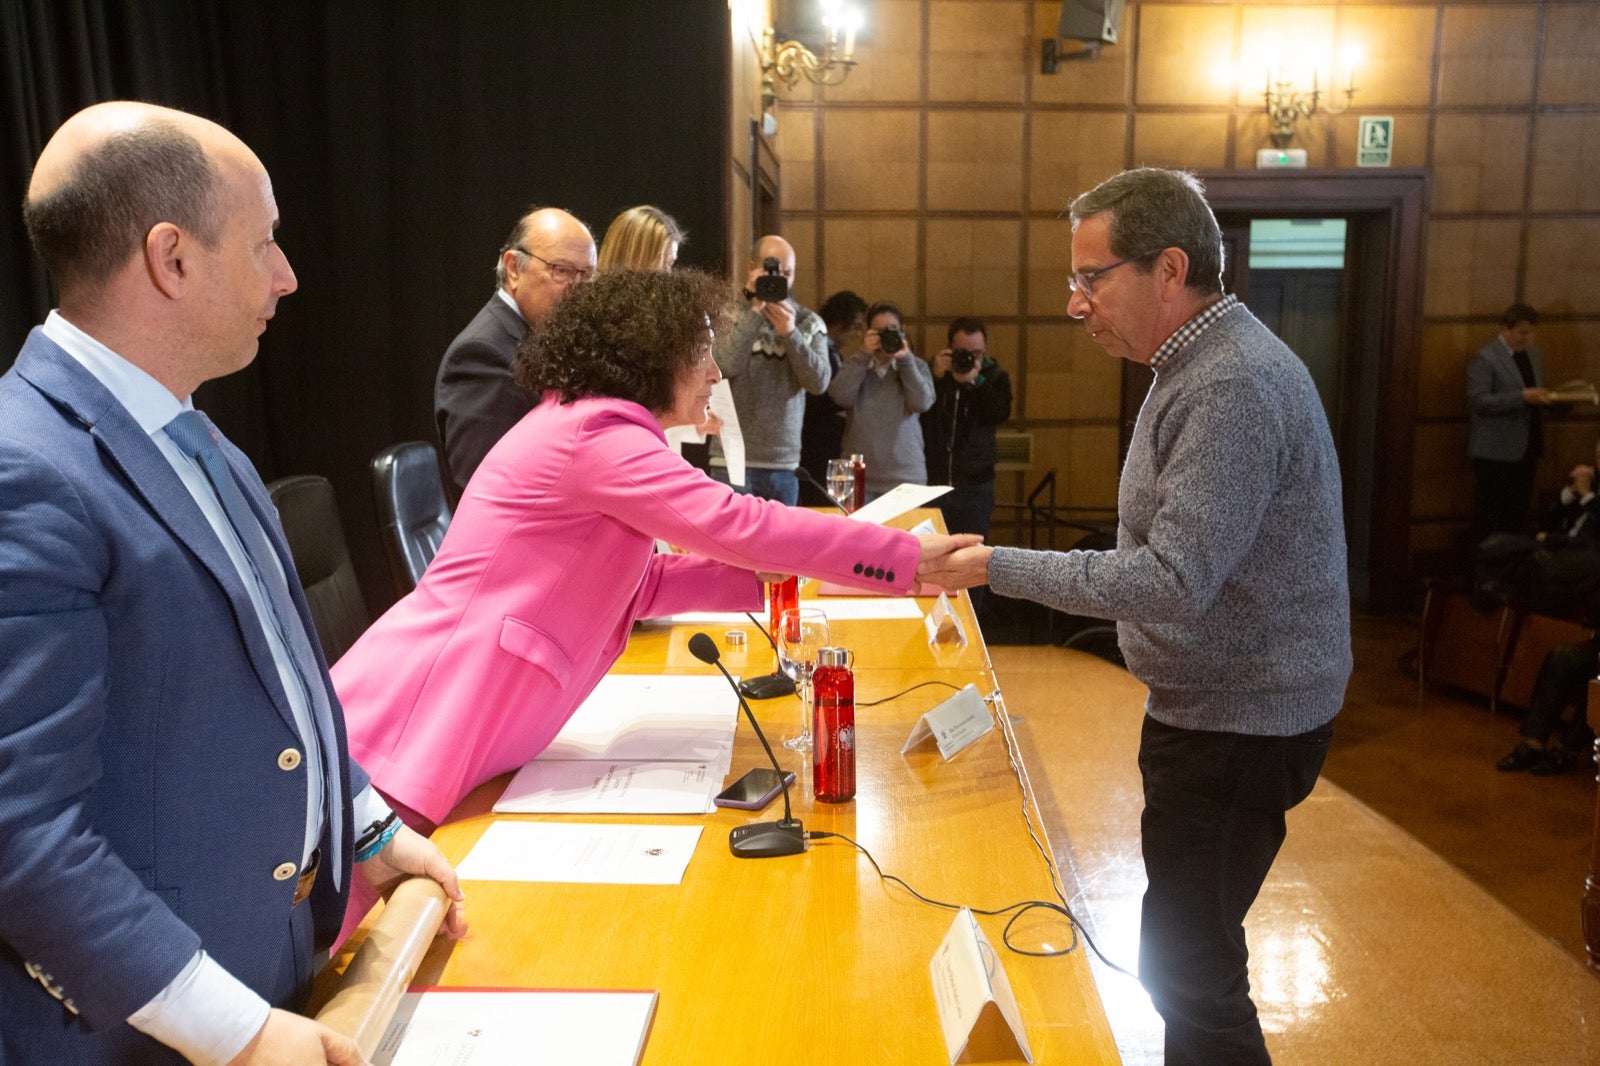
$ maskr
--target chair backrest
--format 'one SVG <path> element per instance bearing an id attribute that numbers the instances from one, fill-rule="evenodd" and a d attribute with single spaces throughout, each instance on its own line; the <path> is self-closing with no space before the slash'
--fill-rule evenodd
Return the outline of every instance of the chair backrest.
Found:
<path id="1" fill-rule="evenodd" d="M 325 658 L 331 665 L 355 642 L 371 621 L 342 531 L 332 485 L 321 476 L 301 475 L 276 480 L 268 485 L 269 494 L 278 511 Z"/>
<path id="2" fill-rule="evenodd" d="M 402 596 L 414 589 L 440 545 L 453 515 L 444 492 L 437 453 L 432 444 L 420 440 L 393 445 L 378 454 L 372 461 L 374 492 L 382 540 L 397 594 Z"/>

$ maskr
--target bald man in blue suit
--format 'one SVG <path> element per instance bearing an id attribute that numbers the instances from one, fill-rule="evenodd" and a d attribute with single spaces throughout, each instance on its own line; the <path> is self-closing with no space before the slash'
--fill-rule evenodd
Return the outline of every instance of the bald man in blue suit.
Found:
<path id="1" fill-rule="evenodd" d="M 61 306 L 29 338 L 0 385 L 0 1063 L 357 1063 L 352 1042 L 299 1015 L 318 957 L 340 925 L 354 867 L 379 886 L 410 872 L 434 877 L 460 902 L 455 875 L 434 845 L 394 824 L 362 771 L 348 760 L 342 719 L 278 519 L 252 466 L 189 401 L 197 385 L 248 365 L 279 298 L 295 290 L 295 277 L 274 238 L 278 215 L 265 168 L 243 143 L 213 122 L 149 105 L 110 102 L 73 115 L 48 142 L 35 167 L 24 212 L 30 235 L 59 289 Z"/>

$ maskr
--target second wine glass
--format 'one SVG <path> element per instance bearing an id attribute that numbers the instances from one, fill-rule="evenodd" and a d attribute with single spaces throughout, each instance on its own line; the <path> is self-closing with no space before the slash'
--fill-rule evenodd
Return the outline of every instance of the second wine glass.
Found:
<path id="1" fill-rule="evenodd" d="M 828 460 L 826 488 L 828 493 L 843 511 L 849 513 L 853 508 L 855 480 L 853 464 L 848 458 Z"/>
<path id="2" fill-rule="evenodd" d="M 783 741 L 785 746 L 795 751 L 809 751 L 812 743 L 811 731 L 812 707 L 811 677 L 821 648 L 828 645 L 830 640 L 826 616 L 821 610 L 813 608 L 797 608 L 784 611 L 780 617 L 776 636 L 781 669 L 797 684 L 802 706 L 800 733 Z"/>

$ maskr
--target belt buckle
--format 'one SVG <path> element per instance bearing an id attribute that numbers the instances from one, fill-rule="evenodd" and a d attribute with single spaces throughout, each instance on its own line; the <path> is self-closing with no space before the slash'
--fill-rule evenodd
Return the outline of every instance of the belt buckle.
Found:
<path id="1" fill-rule="evenodd" d="M 314 850 L 309 863 L 297 880 L 292 906 L 297 906 L 301 903 L 310 895 L 320 868 L 321 857 L 320 848 Z"/>

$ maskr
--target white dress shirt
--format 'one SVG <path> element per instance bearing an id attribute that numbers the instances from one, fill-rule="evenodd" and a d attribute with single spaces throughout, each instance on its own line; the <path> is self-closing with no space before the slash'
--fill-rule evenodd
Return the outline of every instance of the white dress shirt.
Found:
<path id="1" fill-rule="evenodd" d="M 193 409 L 191 397 L 181 401 L 152 377 L 52 310 L 41 330 L 95 378 L 118 400 L 154 443 L 182 481 L 229 556 L 259 618 L 270 619 L 273 610 L 246 551 L 202 469 L 165 434 L 164 427 L 181 412 Z M 226 1063 L 246 1045 L 266 1020 L 269 1004 L 200 950 L 162 992 L 127 1019 L 130 1025 L 178 1050 L 194 1063 Z M 304 746 L 308 790 L 302 869 L 307 865 L 321 835 L 325 805 L 322 749 L 300 676 L 276 624 L 261 624 Z M 363 826 L 386 817 L 390 809 L 369 785 L 353 804 L 355 825 Z M 274 555 L 269 562 L 276 580 L 286 580 L 280 563 Z"/>

